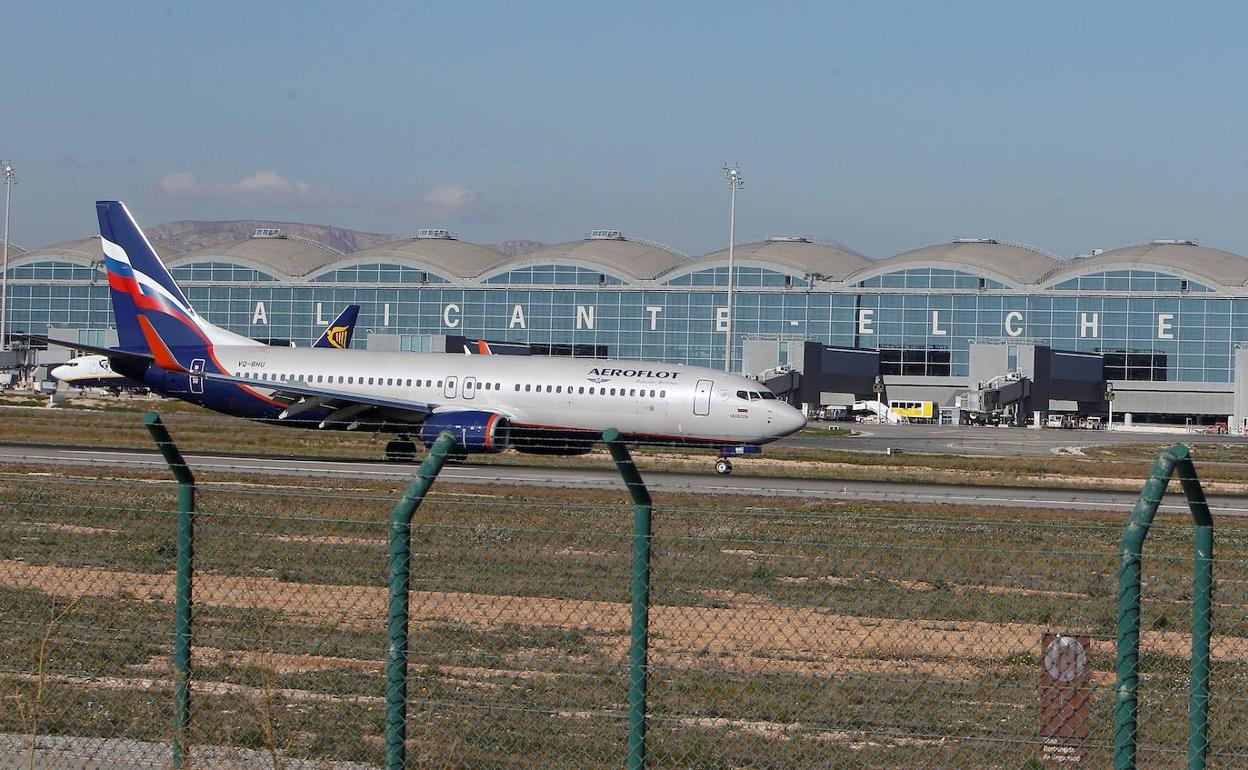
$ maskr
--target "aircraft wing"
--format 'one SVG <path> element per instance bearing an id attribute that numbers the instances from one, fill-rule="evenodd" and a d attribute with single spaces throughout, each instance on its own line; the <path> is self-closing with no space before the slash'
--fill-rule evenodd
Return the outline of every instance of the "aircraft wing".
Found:
<path id="1" fill-rule="evenodd" d="M 151 362 L 155 359 L 152 354 L 134 351 L 123 350 L 55 339 L 47 336 L 23 333 L 12 333 L 11 337 L 41 344 L 45 344 L 68 348 L 106 356 L 110 358 L 128 359 L 136 361 Z"/>
<path id="2" fill-rule="evenodd" d="M 237 377 L 229 374 L 203 373 L 203 377 L 208 380 L 242 385 L 275 392 L 279 398 L 292 402 L 278 419 L 292 419 L 300 414 L 313 410 L 330 412 L 329 416 L 321 423 L 321 427 L 340 422 L 394 421 L 415 424 L 423 423 L 431 414 L 471 410 L 470 405 L 442 404 L 398 398 L 388 398 L 349 392 L 318 384 L 295 382 L 275 382 L 246 377 Z M 499 412 L 495 408 L 484 411 Z"/>

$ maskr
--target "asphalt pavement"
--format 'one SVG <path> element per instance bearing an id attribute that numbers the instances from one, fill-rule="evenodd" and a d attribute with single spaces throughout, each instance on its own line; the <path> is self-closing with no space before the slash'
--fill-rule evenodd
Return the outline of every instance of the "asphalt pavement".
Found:
<path id="1" fill-rule="evenodd" d="M 1080 508 L 1105 511 L 1129 511 L 1136 501 L 1136 493 L 1093 489 L 1048 489 L 876 481 L 850 481 L 734 475 L 723 477 L 714 474 L 709 464 L 705 473 L 647 471 L 642 474 L 652 491 L 840 499 L 865 502 L 901 502 L 978 505 L 1057 509 Z M 385 479 L 411 478 L 415 465 L 349 460 L 301 459 L 186 453 L 185 458 L 193 470 L 336 479 L 351 477 Z M 486 485 L 554 485 L 579 488 L 624 489 L 621 479 L 613 470 L 574 467 L 487 465 L 448 465 L 443 472 L 445 481 Z M 0 464 L 27 462 L 51 465 L 146 468 L 165 468 L 163 459 L 154 451 L 44 447 L 0 444 Z M 1209 499 L 1216 512 L 1223 515 L 1248 515 L 1248 497 L 1220 496 Z M 1186 509 L 1180 497 L 1170 496 L 1161 510 L 1180 511 Z"/>

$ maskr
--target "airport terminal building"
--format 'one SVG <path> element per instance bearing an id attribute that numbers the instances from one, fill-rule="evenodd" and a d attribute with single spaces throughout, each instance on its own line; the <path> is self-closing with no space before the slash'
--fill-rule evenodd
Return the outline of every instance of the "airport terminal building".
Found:
<path id="1" fill-rule="evenodd" d="M 970 378 L 970 351 L 975 343 L 1029 344 L 1102 354 L 1116 397 L 1115 411 L 1144 420 L 1242 423 L 1248 416 L 1248 394 L 1237 397 L 1236 383 L 1248 383 L 1248 361 L 1239 350 L 1248 340 L 1248 258 L 1183 240 L 1154 241 L 1069 260 L 994 239 L 962 239 L 878 260 L 803 238 L 779 237 L 735 247 L 734 362 L 741 368 L 743 339 L 780 340 L 780 364 L 788 341 L 877 350 L 891 393 L 946 403 Z M 727 249 L 695 258 L 609 229 L 513 258 L 437 229 L 350 255 L 270 229 L 242 241 L 164 257 L 197 309 L 210 321 L 254 338 L 308 344 L 345 304 L 362 305 L 355 345 L 418 351 L 434 349 L 446 334 L 569 347 L 603 356 L 676 362 L 722 368 L 727 321 Z M 9 255 L 9 321 L 12 332 L 47 333 L 95 344 L 106 342 L 113 322 L 97 237 Z"/>

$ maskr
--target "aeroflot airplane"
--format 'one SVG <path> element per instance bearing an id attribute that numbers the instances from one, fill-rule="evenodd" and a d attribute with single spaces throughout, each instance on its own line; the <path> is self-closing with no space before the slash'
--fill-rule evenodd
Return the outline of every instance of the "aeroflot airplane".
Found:
<path id="1" fill-rule="evenodd" d="M 84 388 L 104 388 L 116 390 L 141 389 L 145 387 L 142 382 L 138 382 L 114 371 L 109 357 L 100 353 L 75 357 L 51 369 L 48 374 L 54 379 L 71 387 Z M 347 306 L 327 327 L 314 344 L 313 348 L 328 348 L 347 349 L 350 345 L 360 306 L 353 304 Z"/>
<path id="2" fill-rule="evenodd" d="M 660 363 L 548 357 L 476 355 L 269 347 L 208 323 L 195 312 L 122 202 L 106 201 L 96 203 L 119 343 L 118 348 L 92 350 L 108 356 L 114 371 L 141 382 L 154 391 L 233 416 L 307 428 L 348 430 L 360 428 L 398 434 L 386 447 L 387 460 L 412 459 L 416 438 L 429 447 L 444 430 L 456 436 L 455 456 L 500 452 L 510 447 L 526 453 L 567 455 L 586 453 L 607 427 L 617 427 L 628 442 L 719 447 L 718 473 L 730 473 L 729 455 L 753 454 L 759 445 L 793 433 L 806 425 L 802 414 L 750 379 L 704 368 Z"/>

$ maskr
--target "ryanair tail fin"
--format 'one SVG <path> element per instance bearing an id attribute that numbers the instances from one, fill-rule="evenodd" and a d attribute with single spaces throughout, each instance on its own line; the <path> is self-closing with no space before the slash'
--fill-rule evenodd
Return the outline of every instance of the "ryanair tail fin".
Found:
<path id="1" fill-rule="evenodd" d="M 328 348 L 345 349 L 349 348 L 360 309 L 360 305 L 352 304 L 346 307 L 328 326 L 314 344 L 314 348 Z"/>

